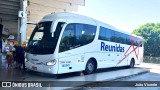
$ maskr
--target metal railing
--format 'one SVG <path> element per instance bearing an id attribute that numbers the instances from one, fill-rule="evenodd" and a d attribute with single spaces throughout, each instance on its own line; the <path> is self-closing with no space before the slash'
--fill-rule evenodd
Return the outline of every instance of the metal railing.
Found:
<path id="1" fill-rule="evenodd" d="M 151 63 L 160 64 L 160 57 L 156 57 L 148 56 L 144 56 L 144 58 L 143 62 L 147 63 Z"/>

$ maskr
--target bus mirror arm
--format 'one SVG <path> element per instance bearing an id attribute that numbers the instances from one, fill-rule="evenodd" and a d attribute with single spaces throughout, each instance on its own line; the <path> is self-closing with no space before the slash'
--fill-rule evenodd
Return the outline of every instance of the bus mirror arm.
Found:
<path id="1" fill-rule="evenodd" d="M 54 32 L 52 32 L 52 37 L 54 37 Z"/>
<path id="2" fill-rule="evenodd" d="M 54 21 L 52 25 L 52 28 L 50 32 L 53 33 L 54 33 L 59 22 L 65 22 L 66 24 L 66 20 L 62 19 L 58 19 Z"/>
<path id="3" fill-rule="evenodd" d="M 52 26 L 51 32 L 52 34 L 53 37 L 54 35 L 54 33 L 56 28 L 58 24 L 58 21 L 55 21 Z"/>

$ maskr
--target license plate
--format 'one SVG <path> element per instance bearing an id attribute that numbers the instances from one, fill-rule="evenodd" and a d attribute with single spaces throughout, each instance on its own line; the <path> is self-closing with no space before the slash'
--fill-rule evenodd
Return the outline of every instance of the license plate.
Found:
<path id="1" fill-rule="evenodd" d="M 32 65 L 32 70 L 37 70 L 37 67 L 33 66 Z"/>

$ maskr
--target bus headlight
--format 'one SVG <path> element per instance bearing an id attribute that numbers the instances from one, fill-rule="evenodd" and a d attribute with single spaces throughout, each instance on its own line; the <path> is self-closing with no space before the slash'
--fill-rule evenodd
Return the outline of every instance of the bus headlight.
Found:
<path id="1" fill-rule="evenodd" d="M 46 63 L 46 65 L 51 66 L 51 65 L 55 65 L 56 64 L 56 60 L 54 60 L 56 59 L 52 60 Z"/>

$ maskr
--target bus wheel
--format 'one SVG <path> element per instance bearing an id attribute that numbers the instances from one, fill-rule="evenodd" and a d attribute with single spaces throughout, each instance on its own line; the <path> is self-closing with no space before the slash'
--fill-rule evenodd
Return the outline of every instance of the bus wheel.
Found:
<path id="1" fill-rule="evenodd" d="M 93 60 L 89 60 L 86 65 L 86 67 L 84 73 L 85 74 L 90 74 L 94 72 L 96 67 L 96 66 Z"/>
<path id="2" fill-rule="evenodd" d="M 135 60 L 132 58 L 130 62 L 130 66 L 128 67 L 133 68 L 135 64 Z"/>

